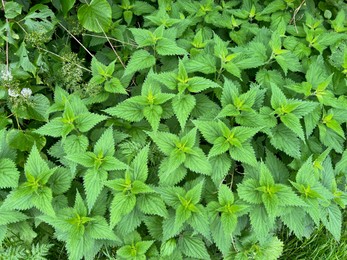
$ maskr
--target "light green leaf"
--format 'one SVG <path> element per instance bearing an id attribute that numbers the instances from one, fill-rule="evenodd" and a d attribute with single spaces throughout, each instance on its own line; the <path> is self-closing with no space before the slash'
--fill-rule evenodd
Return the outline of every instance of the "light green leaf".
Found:
<path id="1" fill-rule="evenodd" d="M 176 143 L 180 142 L 179 141 L 179 138 L 175 135 L 170 133 L 164 132 L 151 132 L 153 133 L 148 132 L 147 133 L 151 138 L 154 142 L 165 155 L 169 156 L 171 153 L 176 147 Z"/>
<path id="2" fill-rule="evenodd" d="M 0 158 L 0 187 L 1 189 L 6 188 L 14 188 L 18 187 L 18 183 L 20 174 L 16 167 L 15 163 L 11 160 L 6 158 L 2 158 L 1 160 Z"/>
<path id="3" fill-rule="evenodd" d="M 96 201 L 104 186 L 104 182 L 106 181 L 108 176 L 106 171 L 100 170 L 93 170 L 89 169 L 85 174 L 83 178 L 83 185 L 85 190 L 88 209 L 89 209 L 90 212 Z"/>
<path id="4" fill-rule="evenodd" d="M 203 151 L 199 148 L 195 147 L 196 148 L 192 148 L 193 152 L 192 154 L 186 154 L 186 157 L 184 162 L 184 166 L 191 170 L 191 171 L 199 173 L 206 175 L 211 175 L 212 171 L 212 167 Z"/>
<path id="5" fill-rule="evenodd" d="M 187 52 L 186 50 L 182 48 L 177 46 L 176 42 L 170 39 L 165 38 L 161 38 L 157 43 L 155 47 L 155 50 L 159 53 L 157 54 L 165 56 L 176 55 L 183 55 L 187 54 Z"/>
<path id="6" fill-rule="evenodd" d="M 182 129 L 184 128 L 187 120 L 190 114 L 194 108 L 196 104 L 196 100 L 194 96 L 192 95 L 180 94 L 173 98 L 172 101 L 172 107 L 179 122 Z"/>
<path id="7" fill-rule="evenodd" d="M 282 124 L 280 124 L 271 130 L 271 138 L 270 140 L 271 144 L 276 148 L 284 152 L 290 156 L 296 158 L 300 158 L 301 154 L 300 147 L 300 141 L 297 137 L 295 133 Z"/>
<path id="8" fill-rule="evenodd" d="M 5 17 L 8 19 L 13 19 L 19 15 L 21 14 L 22 10 L 22 5 L 19 4 L 15 2 L 5 2 L 4 11 L 5 9 Z"/>
<path id="9" fill-rule="evenodd" d="M 115 144 L 113 135 L 113 131 L 112 127 L 109 127 L 108 129 L 103 132 L 103 133 L 96 143 L 94 147 L 94 152 L 96 155 L 104 157 L 105 156 L 113 156 L 115 152 Z"/>
<path id="10" fill-rule="evenodd" d="M 52 200 L 53 198 L 51 189 L 47 187 L 43 187 L 39 189 L 32 195 L 32 204 L 37 208 L 44 213 L 48 215 L 55 215 L 55 213 L 52 204 Z"/>
<path id="11" fill-rule="evenodd" d="M 1 209 L 0 212 L 0 226 L 3 225 L 7 225 L 9 224 L 19 222 L 28 219 L 28 215 L 27 217 L 24 213 L 18 212 L 19 211 Z"/>
<path id="12" fill-rule="evenodd" d="M 133 53 L 128 63 L 124 72 L 124 76 L 126 76 L 132 74 L 137 71 L 140 71 L 144 69 L 149 68 L 155 65 L 156 61 L 155 57 L 148 52 L 144 50 L 138 50 Z"/>
<path id="13" fill-rule="evenodd" d="M 195 126 L 197 126 L 199 131 L 201 132 L 203 136 L 206 140 L 208 142 L 213 145 L 215 141 L 218 137 L 222 136 L 222 132 L 220 130 L 218 123 L 213 121 L 202 121 L 194 120 L 193 122 Z"/>
<path id="14" fill-rule="evenodd" d="M 193 77 L 188 79 L 188 85 L 189 83 L 188 90 L 191 92 L 196 93 L 200 92 L 209 88 L 220 88 L 220 86 L 216 83 L 208 79 L 201 77 Z"/>
<path id="15" fill-rule="evenodd" d="M 131 212 L 134 208 L 136 203 L 136 199 L 135 195 L 131 194 L 116 193 L 113 200 L 112 201 L 110 209 L 111 216 L 110 217 L 110 223 L 112 229 L 121 219 L 121 217 Z"/>
<path id="16" fill-rule="evenodd" d="M 291 113 L 287 113 L 289 114 L 281 115 L 280 118 L 281 120 L 284 124 L 286 126 L 297 135 L 300 139 L 304 141 L 305 139 L 304 131 L 303 130 L 300 121 L 298 117 Z"/>
<path id="17" fill-rule="evenodd" d="M 115 107 L 111 107 L 103 111 L 113 116 L 116 116 L 131 122 L 138 122 L 142 120 L 144 116 L 143 111 L 143 105 L 139 104 L 129 99 L 126 100 L 120 103 Z"/>
<path id="18" fill-rule="evenodd" d="M 76 122 L 76 127 L 82 132 L 86 132 L 93 128 L 95 125 L 108 118 L 107 116 L 93 113 L 85 113 L 78 115 L 75 122 Z"/>
<path id="19" fill-rule="evenodd" d="M 154 194 L 144 194 L 137 199 L 137 204 L 140 211 L 146 214 L 153 215 L 157 215 L 166 218 L 168 217 L 168 212 L 165 205 L 163 201 L 158 195 Z"/>
<path id="20" fill-rule="evenodd" d="M 120 240 L 112 230 L 104 218 L 99 216 L 94 216 L 93 219 L 88 226 L 88 231 L 93 239 L 105 239 L 109 240 L 116 241 L 120 242 Z"/>
<path id="21" fill-rule="evenodd" d="M 256 156 L 253 148 L 251 144 L 249 143 L 243 143 L 241 147 L 234 146 L 229 149 L 230 156 L 235 160 L 240 161 L 244 163 L 248 164 L 252 166 L 257 166 L 258 163 L 257 162 Z"/>
<path id="22" fill-rule="evenodd" d="M 209 258 L 210 260 L 210 255 L 209 255 L 204 243 L 200 238 L 192 236 L 185 236 L 180 239 L 178 243 L 179 245 L 182 249 L 183 254 L 189 257 L 208 260 Z"/>
<path id="23" fill-rule="evenodd" d="M 161 106 L 159 105 L 150 105 L 152 106 L 148 106 L 144 107 L 143 112 L 143 114 L 144 116 L 151 126 L 153 130 L 153 131 L 157 131 L 157 130 L 159 127 L 161 116 L 163 112 L 163 110 Z"/>
<path id="24" fill-rule="evenodd" d="M 100 32 L 107 32 L 110 27 L 112 20 L 112 11 L 110 6 L 107 0 L 93 0 L 88 4 L 84 4 L 80 6 L 77 13 L 78 19 L 85 29 L 95 32 L 99 33 Z"/>

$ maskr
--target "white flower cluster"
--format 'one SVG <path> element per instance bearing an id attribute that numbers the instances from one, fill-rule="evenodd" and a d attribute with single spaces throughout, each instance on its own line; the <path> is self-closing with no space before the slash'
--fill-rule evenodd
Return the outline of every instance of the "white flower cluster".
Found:
<path id="1" fill-rule="evenodd" d="M 21 91 L 21 95 L 25 98 L 29 98 L 32 94 L 32 90 L 29 88 L 23 88 Z"/>
<path id="2" fill-rule="evenodd" d="M 1 79 L 4 81 L 11 81 L 13 78 L 11 71 L 7 69 L 5 69 L 1 71 Z"/>
<path id="3" fill-rule="evenodd" d="M 20 93 L 17 90 L 13 89 L 8 89 L 8 95 L 12 97 L 17 97 L 21 95 L 25 98 L 28 99 L 32 94 L 32 90 L 28 88 L 23 88 Z"/>

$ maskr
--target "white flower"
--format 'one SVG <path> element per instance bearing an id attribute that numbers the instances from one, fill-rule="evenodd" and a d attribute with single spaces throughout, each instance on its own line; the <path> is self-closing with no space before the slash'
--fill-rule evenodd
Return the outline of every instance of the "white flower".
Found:
<path id="1" fill-rule="evenodd" d="M 21 91 L 21 95 L 26 98 L 29 98 L 32 94 L 32 90 L 29 88 L 23 88 Z"/>
<path id="2" fill-rule="evenodd" d="M 8 95 L 12 97 L 18 97 L 19 95 L 20 94 L 16 91 L 18 90 L 12 89 L 8 89 Z"/>
<path id="3" fill-rule="evenodd" d="M 2 76 L 1 74 L 1 76 L 2 80 L 7 81 L 11 81 L 13 78 L 12 74 L 10 70 L 5 69 L 1 71 Z"/>

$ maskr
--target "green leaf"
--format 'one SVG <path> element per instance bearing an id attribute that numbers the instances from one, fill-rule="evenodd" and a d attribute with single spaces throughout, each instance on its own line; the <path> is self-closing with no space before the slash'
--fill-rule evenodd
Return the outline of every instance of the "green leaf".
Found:
<path id="1" fill-rule="evenodd" d="M 275 59 L 277 62 L 281 67 L 287 76 L 288 70 L 295 72 L 300 71 L 302 70 L 302 66 L 300 62 L 298 57 L 296 55 L 289 51 L 287 51 L 285 52 L 275 56 Z"/>
<path id="2" fill-rule="evenodd" d="M 141 47 L 149 46 L 155 44 L 155 41 L 153 41 L 154 35 L 148 30 L 137 28 L 131 28 L 129 29 L 133 35 L 135 39 L 135 42 Z"/>
<path id="3" fill-rule="evenodd" d="M 70 154 L 66 156 L 66 158 L 72 161 L 82 165 L 85 167 L 90 168 L 94 167 L 95 163 L 95 158 L 96 160 L 95 154 L 91 152 L 85 152 L 87 153 L 82 153 Z"/>
<path id="4" fill-rule="evenodd" d="M 194 108 L 196 104 L 196 100 L 194 96 L 190 95 L 180 94 L 173 98 L 172 101 L 172 107 L 179 122 L 182 129 L 184 128 L 187 120 L 190 114 Z"/>
<path id="5" fill-rule="evenodd" d="M 159 105 L 150 105 L 152 106 L 148 106 L 144 107 L 143 112 L 144 115 L 146 119 L 149 123 L 154 131 L 156 131 L 159 127 L 161 116 L 163 112 L 163 110 L 161 106 Z"/>
<path id="6" fill-rule="evenodd" d="M 2 158 L 1 160 L 0 158 L 0 187 L 1 189 L 6 188 L 14 188 L 18 187 L 18 183 L 20 174 L 16 167 L 15 163 L 11 160 L 6 158 Z"/>
<path id="7" fill-rule="evenodd" d="M 256 189 L 260 186 L 258 181 L 253 179 L 248 179 L 237 185 L 237 191 L 240 198 L 249 203 L 254 204 L 262 204 L 262 201 L 261 192 L 260 192 Z"/>
<path id="8" fill-rule="evenodd" d="M 187 62 L 185 66 L 187 71 L 190 72 L 201 72 L 205 74 L 211 74 L 216 72 L 217 71 L 216 67 L 216 63 L 215 59 L 212 55 L 204 53 L 200 54 L 190 58 Z"/>
<path id="9" fill-rule="evenodd" d="M 110 27 L 112 20 L 112 11 L 110 6 L 107 0 L 93 0 L 88 4 L 84 4 L 80 6 L 77 13 L 78 19 L 85 29 L 95 32 L 99 33 L 100 32 L 107 32 Z"/>
<path id="10" fill-rule="evenodd" d="M 7 225 L 13 223 L 19 222 L 28 219 L 28 216 L 27 216 L 23 213 L 17 211 L 11 210 L 7 210 L 1 209 L 0 214 L 0 226 L 3 225 Z"/>
<path id="11" fill-rule="evenodd" d="M 145 182 L 147 178 L 148 174 L 148 164 L 147 166 L 148 160 L 149 146 L 147 145 L 139 152 L 133 160 L 131 164 L 132 170 L 133 170 L 131 174 L 134 180 L 139 180 L 143 182 Z"/>
<path id="12" fill-rule="evenodd" d="M 110 224 L 112 228 L 121 220 L 121 217 L 131 212 L 134 208 L 136 203 L 136 199 L 135 195 L 131 194 L 116 193 L 113 200 L 112 201 L 110 209 L 110 215 L 111 213 L 110 220 Z"/>
<path id="13" fill-rule="evenodd" d="M 83 178 L 83 183 L 86 195 L 87 205 L 90 212 L 96 201 L 104 186 L 104 183 L 107 179 L 107 172 L 102 170 L 97 170 L 99 171 L 93 170 L 87 170 Z"/>
<path id="14" fill-rule="evenodd" d="M 19 15 L 21 14 L 22 10 L 22 5 L 19 4 L 15 2 L 5 2 L 4 11 L 5 9 L 5 17 L 8 19 L 13 19 Z"/>
<path id="15" fill-rule="evenodd" d="M 213 170 L 212 169 L 211 177 L 215 185 L 219 185 L 227 174 L 229 173 L 229 170 L 232 164 L 232 160 L 228 154 L 223 154 L 213 157 L 209 158 L 209 161 L 211 165 Z"/>
<path id="16" fill-rule="evenodd" d="M 19 57 L 19 63 L 22 68 L 26 71 L 32 73 L 34 76 L 36 72 L 36 68 L 33 63 L 29 60 L 28 51 L 27 51 L 25 42 L 23 41 L 15 54 Z"/>
<path id="17" fill-rule="evenodd" d="M 128 63 L 124 72 L 124 76 L 126 76 L 135 73 L 136 71 L 140 71 L 144 69 L 149 68 L 155 65 L 156 61 L 155 57 L 148 52 L 144 50 L 138 50 L 133 53 Z"/>
<path id="18" fill-rule="evenodd" d="M 48 215 L 55 215 L 55 213 L 52 204 L 52 200 L 53 198 L 51 189 L 47 187 L 42 187 L 35 192 L 37 193 L 33 193 L 32 200 L 32 204 L 37 208 L 44 213 Z"/>
<path id="19" fill-rule="evenodd" d="M 137 203 L 138 207 L 140 211 L 146 214 L 153 215 L 157 215 L 166 218 L 168 217 L 168 212 L 165 205 L 163 201 L 158 195 L 154 194 L 144 194 L 138 198 Z"/>
<path id="20" fill-rule="evenodd" d="M 179 245 L 182 249 L 183 254 L 189 257 L 201 259 L 210 259 L 210 255 L 209 255 L 204 242 L 199 238 L 194 236 L 190 236 L 186 235 L 179 239 L 178 243 Z"/>
<path id="21" fill-rule="evenodd" d="M 71 154 L 84 152 L 87 150 L 89 143 L 89 141 L 87 137 L 83 135 L 70 135 L 64 140 L 63 145 L 63 147 L 66 154 Z"/>
<path id="22" fill-rule="evenodd" d="M 304 132 L 301 125 L 300 121 L 298 117 L 291 113 L 290 113 L 280 116 L 281 121 L 283 122 L 285 126 L 286 126 L 296 134 L 300 139 L 304 141 L 305 139 Z"/>
<path id="23" fill-rule="evenodd" d="M 116 116 L 131 122 L 138 122 L 142 120 L 144 116 L 143 111 L 143 105 L 137 103 L 130 99 L 128 99 L 120 103 L 115 107 L 111 107 L 103 111 L 113 116 Z"/>
<path id="24" fill-rule="evenodd" d="M 202 134 L 206 141 L 212 144 L 214 144 L 215 140 L 219 137 L 222 136 L 219 126 L 217 122 L 205 121 L 200 121 L 194 120 L 193 122 L 195 126 L 197 126 L 199 130 Z"/>
<path id="25" fill-rule="evenodd" d="M 35 134 L 36 133 L 47 136 L 55 137 L 59 137 L 64 136 L 63 129 L 65 125 L 64 124 L 62 121 L 62 118 L 55 118 L 53 119 L 44 125 L 39 128 L 35 130 Z M 64 134 L 67 135 L 67 134 L 68 133 Z"/>
<path id="26" fill-rule="evenodd" d="M 181 228 L 186 221 L 191 217 L 192 213 L 192 211 L 191 211 L 187 208 L 182 205 L 179 205 L 176 210 L 175 225 L 177 228 Z"/>
<path id="27" fill-rule="evenodd" d="M 62 10 L 65 17 L 69 11 L 70 10 L 71 10 L 74 5 L 76 1 L 77 0 L 65 0 L 67 1 L 63 1 L 59 2 L 61 3 Z"/>
<path id="28" fill-rule="evenodd" d="M 169 156 L 171 153 L 176 147 L 176 143 L 180 142 L 179 141 L 179 138 L 175 135 L 170 133 L 162 132 L 151 132 L 153 133 L 148 132 L 147 133 L 151 138 L 154 142 L 165 155 Z"/>
<path id="29" fill-rule="evenodd" d="M 226 185 L 222 184 L 219 188 L 218 193 L 218 202 L 223 206 L 227 204 L 228 203 L 232 204 L 234 201 L 234 196 L 230 188 Z"/>
<path id="30" fill-rule="evenodd" d="M 188 85 L 189 83 L 188 90 L 191 92 L 196 93 L 200 92 L 209 88 L 220 88 L 220 86 L 216 83 L 208 79 L 201 77 L 193 77 L 188 79 Z"/>
<path id="31" fill-rule="evenodd" d="M 199 173 L 206 175 L 211 175 L 212 171 L 212 167 L 203 151 L 199 148 L 193 148 L 193 153 L 191 154 L 186 154 L 186 157 L 184 162 L 184 166 L 191 170 L 191 171 Z"/>
<path id="32" fill-rule="evenodd" d="M 270 140 L 271 144 L 277 149 L 278 149 L 284 152 L 290 156 L 294 158 L 300 158 L 301 154 L 300 147 L 300 141 L 292 131 L 282 124 L 280 124 L 271 130 L 271 138 Z"/>
<path id="33" fill-rule="evenodd" d="M 177 46 L 176 42 L 170 39 L 165 38 L 161 38 L 157 43 L 155 47 L 155 50 L 159 53 L 157 54 L 165 56 L 178 55 L 183 55 L 187 54 L 186 50 Z"/>
<path id="34" fill-rule="evenodd" d="M 65 193 L 71 186 L 72 178 L 70 171 L 70 169 L 59 167 L 50 178 L 48 184 L 49 182 L 50 189 L 51 187 L 53 193 L 56 195 Z"/>
<path id="35" fill-rule="evenodd" d="M 54 170 L 50 170 L 47 164 L 41 157 L 35 145 L 32 148 L 28 158 L 25 165 L 25 171 L 26 177 L 32 176 L 36 178 L 41 180 L 43 184 L 47 183 L 47 182 L 49 178 L 54 172 Z"/>
<path id="36" fill-rule="evenodd" d="M 93 128 L 94 126 L 102 121 L 107 119 L 107 116 L 97 114 L 93 113 L 85 113 L 78 115 L 78 117 L 76 119 L 76 127 L 82 132 L 86 132 Z"/>
<path id="37" fill-rule="evenodd" d="M 105 82 L 105 90 L 110 93 L 116 93 L 123 94 L 127 94 L 127 92 L 122 83 L 118 78 L 113 78 Z"/>
<path id="38" fill-rule="evenodd" d="M 281 90 L 275 84 L 271 84 L 272 95 L 271 96 L 271 104 L 272 108 L 276 109 L 287 104 L 287 100 L 285 96 Z"/>
<path id="39" fill-rule="evenodd" d="M 229 153 L 231 157 L 235 160 L 243 162 L 252 166 L 257 166 L 258 163 L 257 162 L 256 156 L 253 148 L 251 144 L 249 143 L 243 143 L 241 147 L 234 146 L 229 149 Z"/>
<path id="40" fill-rule="evenodd" d="M 250 211 L 250 219 L 252 227 L 258 239 L 262 239 L 273 229 L 274 225 L 274 218 L 271 219 L 268 215 L 266 211 L 264 206 L 260 205 L 255 207 L 254 208 L 254 209 Z"/>
<path id="41" fill-rule="evenodd" d="M 99 139 L 96 143 L 94 147 L 94 153 L 99 156 L 101 155 L 102 157 L 107 156 L 113 156 L 115 152 L 115 144 L 113 135 L 113 131 L 112 127 L 111 127 L 106 130 L 103 133 Z"/>
<path id="42" fill-rule="evenodd" d="M 342 214 L 339 208 L 336 204 L 332 204 L 325 208 L 324 207 L 324 212 L 326 215 L 322 218 L 322 222 L 324 225 L 334 237 L 337 241 L 339 241 L 341 237 L 342 219 Z"/>
<path id="43" fill-rule="evenodd" d="M 218 137 L 214 142 L 213 147 L 210 149 L 208 157 L 212 157 L 223 154 L 224 153 L 229 150 L 230 146 L 230 144 L 225 137 Z"/>
<path id="44" fill-rule="evenodd" d="M 104 218 L 99 216 L 94 216 L 93 219 L 88 226 L 88 231 L 93 239 L 104 239 L 116 241 L 120 242 L 120 240 L 115 234 L 110 227 Z"/>

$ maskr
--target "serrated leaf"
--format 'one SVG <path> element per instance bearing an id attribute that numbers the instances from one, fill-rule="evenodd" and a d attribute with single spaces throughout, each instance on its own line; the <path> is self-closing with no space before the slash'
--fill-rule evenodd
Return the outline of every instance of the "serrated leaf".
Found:
<path id="1" fill-rule="evenodd" d="M 112 20 L 112 12 L 111 7 L 107 1 L 108 0 L 93 0 L 88 4 L 84 4 L 80 6 L 77 13 L 78 19 L 85 29 L 98 33 L 101 32 L 107 32 L 111 24 Z"/>
<path id="2" fill-rule="evenodd" d="M 11 160 L 6 158 L 2 158 L 1 160 L 0 158 L 0 187 L 1 189 L 6 188 L 16 188 L 18 185 L 19 178 L 20 174 L 16 167 L 15 163 Z"/>
<path id="3" fill-rule="evenodd" d="M 161 38 L 157 43 L 155 49 L 158 53 L 160 55 L 166 56 L 169 55 L 183 55 L 187 54 L 186 50 L 182 48 L 177 46 L 176 42 L 170 39 L 165 38 Z"/>
<path id="4" fill-rule="evenodd" d="M 136 203 L 136 199 L 135 195 L 131 194 L 128 195 L 120 193 L 116 193 L 112 201 L 110 209 L 110 224 L 112 228 L 121 220 L 121 217 L 131 212 L 134 208 Z"/>
<path id="5" fill-rule="evenodd" d="M 152 194 L 143 194 L 143 195 L 139 197 L 137 201 L 138 203 L 137 205 L 141 212 L 152 215 L 152 214 L 160 216 L 166 218 L 168 217 L 168 212 L 165 205 L 163 201 L 158 195 Z"/>
<path id="6" fill-rule="evenodd" d="M 0 226 L 3 225 L 7 225 L 13 223 L 19 222 L 28 219 L 28 216 L 21 212 L 16 211 L 12 210 L 7 210 L 1 209 L 0 212 Z"/>
<path id="7" fill-rule="evenodd" d="M 156 61 L 155 57 L 148 52 L 144 50 L 138 50 L 133 53 L 128 63 L 124 72 L 124 76 L 126 76 L 132 74 L 137 71 L 140 71 L 144 69 L 149 68 L 155 65 Z"/>
<path id="8" fill-rule="evenodd" d="M 120 240 L 112 230 L 104 218 L 99 216 L 95 216 L 94 215 L 93 220 L 88 226 L 88 230 L 91 235 L 92 238 L 95 239 L 104 239 L 116 241 L 120 242 Z"/>
<path id="9" fill-rule="evenodd" d="M 182 251 L 187 257 L 191 257 L 201 259 L 210 259 L 210 255 L 208 253 L 204 243 L 200 238 L 192 236 L 185 236 L 178 241 L 180 247 L 181 245 Z"/>
<path id="10" fill-rule="evenodd" d="M 211 175 L 212 171 L 212 167 L 203 151 L 199 148 L 193 148 L 193 153 L 191 154 L 186 154 L 186 157 L 184 162 L 184 166 L 191 170 L 191 171 L 199 173 L 206 175 Z"/>
<path id="11" fill-rule="evenodd" d="M 294 158 L 300 158 L 301 154 L 300 147 L 300 142 L 298 138 L 292 131 L 282 124 L 279 124 L 279 125 L 272 129 L 271 133 L 272 133 L 270 141 L 273 146 L 278 149 L 284 152 L 290 156 Z"/>
<path id="12" fill-rule="evenodd" d="M 181 94 L 176 96 L 176 97 L 172 99 L 172 107 L 179 122 L 182 129 L 183 129 L 190 114 L 194 108 L 196 104 L 196 100 L 194 96 L 190 95 Z"/>
<path id="13" fill-rule="evenodd" d="M 113 156 L 115 152 L 115 146 L 112 127 L 111 127 L 106 130 L 103 133 L 96 143 L 94 147 L 94 153 L 98 155 L 107 156 Z"/>
<path id="14" fill-rule="evenodd" d="M 206 121 L 202 121 L 194 120 L 193 122 L 195 126 L 197 126 L 199 131 L 201 132 L 203 136 L 209 143 L 214 144 L 215 140 L 219 137 L 222 136 L 219 126 L 217 122 Z"/>
<path id="15" fill-rule="evenodd" d="M 304 141 L 305 139 L 304 131 L 303 131 L 299 118 L 294 115 L 295 114 L 290 113 L 280 116 L 280 118 L 284 125 L 286 126 L 296 134 L 300 139 Z"/>
<path id="16" fill-rule="evenodd" d="M 260 186 L 258 181 L 257 181 L 253 179 L 251 179 L 244 181 L 237 185 L 237 191 L 240 198 L 249 203 L 254 204 L 261 204 L 262 202 L 261 193 L 257 190 L 256 189 Z"/>
<path id="17" fill-rule="evenodd" d="M 171 153 L 176 147 L 176 143 L 180 142 L 179 141 L 179 138 L 175 135 L 170 133 L 162 132 L 151 132 L 153 133 L 148 132 L 147 133 L 151 138 L 154 142 L 165 155 L 169 156 Z"/>
<path id="18" fill-rule="evenodd" d="M 257 165 L 257 161 L 255 153 L 253 148 L 251 144 L 249 143 L 243 143 L 241 147 L 234 146 L 229 149 L 229 153 L 231 157 L 235 160 L 240 161 L 244 163 L 248 164 L 252 166 L 256 166 Z"/>
<path id="19" fill-rule="evenodd" d="M 76 119 L 76 127 L 82 132 L 87 132 L 97 124 L 106 119 L 107 119 L 107 116 L 93 113 L 85 113 L 78 115 L 78 117 Z"/>
<path id="20" fill-rule="evenodd" d="M 342 214 L 339 208 L 336 204 L 331 204 L 331 205 L 324 209 L 324 213 L 327 215 L 322 218 L 322 221 L 324 225 L 334 237 L 337 241 L 339 241 L 341 237 L 342 218 Z"/>
<path id="21" fill-rule="evenodd" d="M 216 83 L 208 79 L 201 77 L 193 77 L 188 79 L 188 85 L 189 83 L 188 90 L 191 92 L 196 93 L 200 92 L 209 88 L 220 88 L 220 86 Z"/>
<path id="22" fill-rule="evenodd" d="M 104 186 L 104 183 L 107 179 L 107 172 L 102 170 L 97 170 L 99 171 L 93 170 L 87 170 L 83 178 L 83 183 L 86 195 L 87 205 L 90 212 L 96 201 Z"/>
<path id="23" fill-rule="evenodd" d="M 131 122 L 137 122 L 141 121 L 144 117 L 143 110 L 143 105 L 137 103 L 131 100 L 128 99 L 120 103 L 115 107 L 111 107 L 107 109 L 103 110 L 107 113 L 113 116 L 116 116 Z"/>

